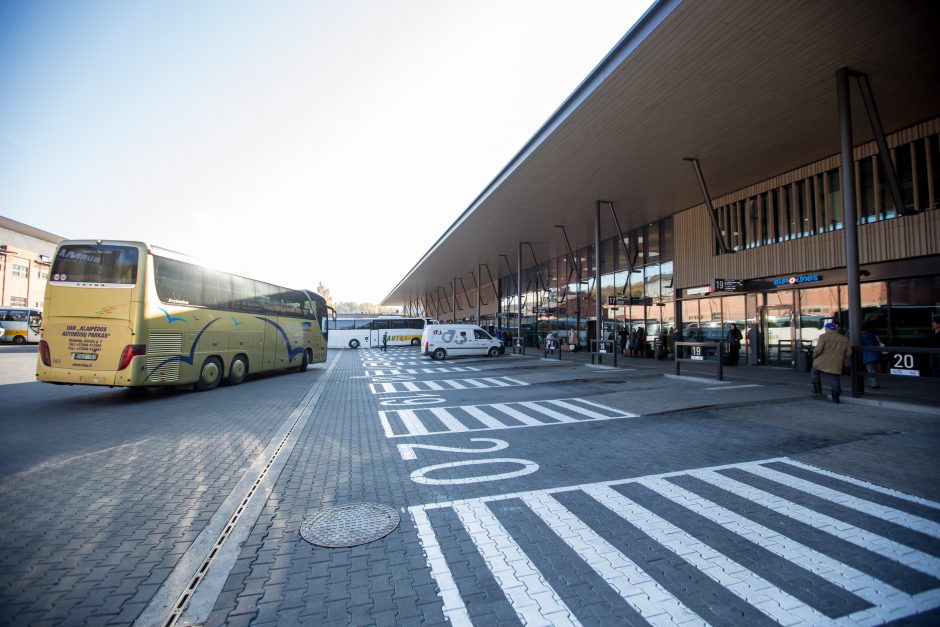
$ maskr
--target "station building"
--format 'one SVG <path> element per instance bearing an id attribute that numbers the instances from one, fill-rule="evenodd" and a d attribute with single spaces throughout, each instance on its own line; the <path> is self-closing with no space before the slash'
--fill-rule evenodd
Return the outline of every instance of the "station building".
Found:
<path id="1" fill-rule="evenodd" d="M 682 340 L 719 340 L 733 321 L 746 336 L 740 363 L 795 367 L 801 350 L 813 346 L 825 323 L 834 319 L 844 327 L 871 328 L 888 346 L 920 346 L 929 340 L 932 319 L 940 315 L 940 37 L 940 4 L 928 1 L 740 2 L 736 0 L 659 0 L 648 11 L 384 299 L 383 304 L 404 306 L 406 314 L 470 321 L 524 338 L 526 345 L 537 345 L 550 330 L 566 345 L 588 350 L 599 335 L 606 339 L 621 327 L 644 327 L 651 348 Z"/>
<path id="2" fill-rule="evenodd" d="M 0 216 L 0 307 L 20 307 L 41 308 L 43 304 L 44 294 L 52 258 L 57 245 L 63 238 L 34 227 Z"/>

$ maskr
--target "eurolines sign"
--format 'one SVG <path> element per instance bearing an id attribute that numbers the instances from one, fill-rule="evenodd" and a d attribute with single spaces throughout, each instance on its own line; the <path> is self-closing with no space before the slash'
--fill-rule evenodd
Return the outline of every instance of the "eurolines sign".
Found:
<path id="1" fill-rule="evenodd" d="M 785 277 L 776 279 L 773 280 L 773 286 L 779 286 L 793 285 L 807 283 L 818 282 L 822 280 L 822 275 L 817 275 L 809 275 Z"/>

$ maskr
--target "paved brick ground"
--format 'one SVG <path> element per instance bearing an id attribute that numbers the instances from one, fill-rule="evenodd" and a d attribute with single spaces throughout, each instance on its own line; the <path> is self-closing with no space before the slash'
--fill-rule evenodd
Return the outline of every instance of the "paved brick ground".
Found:
<path id="1" fill-rule="evenodd" d="M 644 366 L 617 371 L 517 357 L 432 362 L 416 358 L 412 350 L 330 352 L 337 365 L 261 511 L 208 617 L 208 624 L 521 624 L 670 624 L 701 621 L 717 624 L 819 623 L 845 616 L 859 622 L 937 623 L 940 614 L 940 490 L 937 486 L 940 421 L 937 416 L 861 404 L 834 405 L 808 399 L 799 379 L 782 377 L 718 383 L 709 379 L 675 380 Z M 1 388 L 16 400 L 1 420 L 6 434 L 0 446 L 0 616 L 1 624 L 130 624 L 140 614 L 218 507 L 325 368 L 302 375 L 271 376 L 207 394 L 138 395 L 127 391 L 12 384 Z M 401 512 L 400 528 L 376 542 L 347 549 L 316 548 L 299 537 L 301 522 L 321 508 L 358 502 L 384 502 Z M 507 461 L 461 466 L 454 463 L 495 459 Z M 478 483 L 479 474 L 506 476 Z"/>

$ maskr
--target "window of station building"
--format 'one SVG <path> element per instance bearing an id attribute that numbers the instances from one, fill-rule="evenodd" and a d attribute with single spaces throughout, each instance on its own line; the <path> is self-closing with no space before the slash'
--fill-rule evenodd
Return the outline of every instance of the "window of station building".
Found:
<path id="1" fill-rule="evenodd" d="M 779 223 L 780 229 L 777 233 L 777 237 L 776 241 L 780 242 L 791 239 L 797 231 L 797 226 L 793 211 L 792 200 L 792 185 L 785 185 L 777 190 L 775 197 L 779 215 Z"/>
<path id="2" fill-rule="evenodd" d="M 28 278 L 28 267 L 14 263 L 11 266 L 11 272 L 12 276 L 22 278 Z"/>
<path id="3" fill-rule="evenodd" d="M 825 205 L 827 214 L 827 221 L 826 230 L 831 231 L 843 228 L 843 217 L 841 187 L 841 173 L 839 168 L 826 172 L 826 191 L 827 197 Z"/>
<path id="4" fill-rule="evenodd" d="M 23 307 L 27 306 L 27 300 L 25 297 L 11 296 L 10 299 L 10 306 L 19 306 Z M 24 320 L 26 319 L 26 315 L 25 311 L 22 315 L 22 319 Z"/>
<path id="5" fill-rule="evenodd" d="M 931 321 L 940 314 L 940 275 L 925 276 L 898 280 L 892 280 L 889 284 L 889 308 L 890 344 L 898 346 L 921 346 L 926 344 L 931 335 Z"/>
<path id="6" fill-rule="evenodd" d="M 674 260 L 674 244 L 673 219 L 671 216 L 660 222 L 662 235 L 660 249 L 661 259 L 666 260 Z"/>
<path id="7" fill-rule="evenodd" d="M 795 232 L 797 237 L 805 237 L 810 235 L 813 231 L 813 222 L 811 212 L 809 208 L 807 182 L 804 178 L 795 183 L 794 212 L 799 222 L 799 227 Z"/>
<path id="8" fill-rule="evenodd" d="M 876 221 L 878 218 L 878 213 L 875 201 L 875 193 L 874 166 L 873 161 L 876 157 L 868 157 L 860 160 L 857 164 L 857 168 L 858 186 L 860 191 L 860 195 L 858 200 L 859 208 L 859 222 L 863 224 Z"/>
<path id="9" fill-rule="evenodd" d="M 940 135 L 935 134 L 930 136 L 926 140 L 928 148 L 927 153 L 929 160 L 929 175 L 932 181 L 932 197 L 930 207 L 934 209 L 940 208 Z"/>
<path id="10" fill-rule="evenodd" d="M 895 166 L 904 206 L 904 212 L 909 213 L 915 211 L 914 175 L 914 171 L 912 159 L 912 147 L 909 145 L 902 145 L 895 149 Z"/>

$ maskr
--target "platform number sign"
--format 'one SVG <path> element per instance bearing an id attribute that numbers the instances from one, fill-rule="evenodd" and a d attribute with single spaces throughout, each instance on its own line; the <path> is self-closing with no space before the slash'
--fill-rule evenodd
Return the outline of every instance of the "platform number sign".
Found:
<path id="1" fill-rule="evenodd" d="M 915 364 L 914 355 L 909 353 L 895 353 L 890 356 L 891 365 L 890 374 L 894 375 L 911 376 L 920 376 L 920 371 L 915 368 Z"/>
<path id="2" fill-rule="evenodd" d="M 703 347 L 701 346 L 692 346 L 690 355 L 692 360 L 704 360 Z"/>

